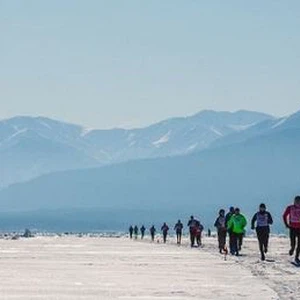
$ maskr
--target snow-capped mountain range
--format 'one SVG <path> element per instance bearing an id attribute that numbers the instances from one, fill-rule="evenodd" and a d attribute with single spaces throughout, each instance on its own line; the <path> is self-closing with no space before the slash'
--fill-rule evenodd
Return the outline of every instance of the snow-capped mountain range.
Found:
<path id="1" fill-rule="evenodd" d="M 265 127 L 283 127 L 290 119 L 278 119 L 266 114 L 247 111 L 239 111 L 234 113 L 226 112 L 203 111 L 195 115 L 187 117 L 169 119 L 145 128 L 128 130 L 122 129 L 100 130 L 91 130 L 78 125 L 69 124 L 42 117 L 17 117 L 6 120 L 0 121 L 0 162 L 1 166 L 0 185 L 2 187 L 18 182 L 28 180 L 46 173 L 63 170 L 96 167 L 108 164 L 140 159 L 170 156 L 183 155 L 208 148 L 219 141 L 231 136 L 239 140 L 245 131 L 249 136 L 254 132 L 263 131 Z"/>
<path id="2" fill-rule="evenodd" d="M 201 213 L 201 217 L 205 223 L 212 222 L 218 209 L 236 205 L 240 206 L 246 215 L 256 210 L 259 203 L 264 201 L 279 221 L 283 209 L 299 193 L 300 179 L 298 168 L 300 164 L 300 112 L 288 117 L 263 121 L 244 130 L 220 137 L 204 150 L 178 156 L 131 160 L 127 162 L 89 169 L 71 170 L 43 175 L 28 182 L 18 183 L 0 191 L 0 211 L 17 213 L 23 211 L 50 210 L 57 218 L 57 211 L 61 212 L 60 222 L 66 222 L 66 214 L 75 209 L 69 220 L 71 222 L 80 215 L 86 222 L 93 218 L 98 221 L 100 211 L 102 216 L 108 214 L 111 220 L 116 219 L 126 222 L 135 212 L 135 216 L 141 223 L 149 215 L 152 220 L 155 215 L 157 219 L 167 215 L 175 219 L 177 214 L 186 215 L 192 212 Z M 277 221 L 276 225 L 279 231 L 282 223 Z M 75 157 L 69 152 L 70 163 Z M 34 220 L 41 219 L 38 213 Z M 56 152 L 66 155 L 67 151 Z M 85 211 L 88 215 L 82 216 Z M 171 128 L 166 128 L 168 133 Z M 161 141 L 167 140 L 166 136 Z M 53 221 L 52 214 L 49 218 Z"/>

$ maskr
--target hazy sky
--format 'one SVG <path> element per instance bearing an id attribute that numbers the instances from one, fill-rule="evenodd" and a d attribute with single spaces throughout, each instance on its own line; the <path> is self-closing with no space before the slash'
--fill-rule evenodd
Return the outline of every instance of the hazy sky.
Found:
<path id="1" fill-rule="evenodd" d="M 0 119 L 22 114 L 31 115 L 42 115 L 93 127 L 104 128 L 118 126 L 142 126 L 168 117 L 192 114 L 203 109 L 230 110 L 247 109 L 264 111 L 278 115 L 284 115 L 300 109 L 300 0 L 209 1 L 193 0 L 104 0 L 54 0 L 48 1 L 32 0 L 0 0 Z"/>

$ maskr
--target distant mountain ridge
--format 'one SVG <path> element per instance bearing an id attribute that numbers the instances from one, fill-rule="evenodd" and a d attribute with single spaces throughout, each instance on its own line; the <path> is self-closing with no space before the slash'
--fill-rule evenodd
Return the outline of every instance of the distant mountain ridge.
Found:
<path id="1" fill-rule="evenodd" d="M 206 226 L 212 226 L 217 210 L 222 207 L 226 208 L 232 205 L 239 206 L 249 219 L 259 203 L 265 202 L 270 210 L 274 215 L 276 231 L 282 230 L 281 214 L 284 207 L 291 202 L 294 196 L 300 193 L 300 175 L 298 169 L 300 162 L 300 114 L 296 113 L 285 120 L 281 119 L 270 123 L 263 122 L 261 126 L 268 129 L 260 134 L 243 141 L 211 148 L 185 155 L 131 161 L 92 169 L 67 171 L 45 175 L 25 183 L 16 184 L 0 192 L 0 211 L 9 211 L 13 212 L 38 210 L 43 211 L 53 210 L 68 211 L 74 209 L 80 212 L 83 209 L 102 212 L 113 215 L 116 220 L 110 219 L 111 227 L 115 223 L 127 224 L 134 215 L 134 222 L 142 222 L 146 220 L 156 222 L 162 221 L 163 217 L 160 212 L 165 212 L 165 218 L 185 217 L 192 213 L 200 217 Z M 67 216 L 63 214 L 63 221 L 66 222 Z M 74 212 L 71 221 L 77 218 Z M 243 132 L 251 131 L 252 126 Z M 97 216 L 93 216 L 93 220 L 96 222 Z"/>
<path id="2" fill-rule="evenodd" d="M 299 111 L 291 115 L 279 118 L 269 119 L 263 121 L 253 125 L 241 132 L 235 132 L 227 136 L 222 139 L 216 140 L 210 144 L 210 148 L 239 143 L 255 137 L 270 134 L 281 131 L 287 129 L 300 128 L 300 111 Z"/>
<path id="3" fill-rule="evenodd" d="M 202 150 L 208 148 L 214 142 L 229 135 L 243 131 L 264 121 L 274 121 L 273 117 L 267 114 L 245 111 L 239 111 L 234 113 L 226 112 L 204 111 L 189 117 L 169 119 L 145 128 L 128 130 L 122 129 L 100 130 L 90 130 L 78 125 L 70 124 L 41 117 L 26 117 L 22 116 L 0 121 L 0 163 L 1 167 L 0 180 L 0 186 L 4 187 L 10 184 L 31 179 L 47 173 L 72 169 L 92 168 L 114 163 L 124 162 L 130 160 L 170 156 L 183 155 Z"/>

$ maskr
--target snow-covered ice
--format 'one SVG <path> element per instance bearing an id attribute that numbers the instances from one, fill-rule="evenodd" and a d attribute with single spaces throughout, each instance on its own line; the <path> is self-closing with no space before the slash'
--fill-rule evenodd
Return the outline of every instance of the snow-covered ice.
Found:
<path id="1" fill-rule="evenodd" d="M 190 249 L 186 238 L 182 246 L 176 246 L 173 238 L 165 245 L 158 243 L 152 243 L 147 239 L 143 241 L 131 241 L 126 238 L 99 238 L 70 236 L 68 237 L 39 237 L 31 239 L 9 240 L 0 240 L 0 299 L 99 299 L 103 300 L 118 299 L 141 299 L 162 300 L 173 299 L 177 300 L 194 299 L 216 299 L 220 300 L 241 299 L 267 300 L 274 299 L 300 299 L 299 282 L 300 269 L 295 268 L 289 263 L 290 259 L 287 255 L 288 247 L 288 239 L 275 237 L 271 239 L 269 258 L 276 261 L 263 263 L 258 260 L 257 241 L 252 238 L 246 239 L 244 245 L 243 256 L 238 258 L 228 257 L 227 261 L 218 253 L 215 238 L 204 238 L 204 248 L 198 249 Z"/>

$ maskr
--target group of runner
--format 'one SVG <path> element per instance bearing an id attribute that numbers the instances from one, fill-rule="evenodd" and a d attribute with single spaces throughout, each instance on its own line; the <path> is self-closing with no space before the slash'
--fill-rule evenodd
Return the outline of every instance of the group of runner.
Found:
<path id="1" fill-rule="evenodd" d="M 229 236 L 229 243 L 230 253 L 233 255 L 239 255 L 242 246 L 245 229 L 247 222 L 246 218 L 241 214 L 239 208 L 235 208 L 231 207 L 228 213 L 225 216 L 225 210 L 221 209 L 214 225 L 217 228 L 220 253 L 227 252 L 226 241 L 227 233 Z M 294 203 L 286 208 L 283 214 L 283 221 L 285 225 L 289 230 L 290 234 L 290 247 L 289 255 L 293 256 L 295 252 L 295 264 L 300 265 L 300 258 L 299 260 L 300 252 L 300 196 L 296 196 L 294 199 Z M 251 229 L 256 231 L 262 262 L 266 259 L 265 254 L 268 253 L 268 249 L 270 232 L 270 227 L 273 223 L 272 215 L 268 212 L 264 203 L 259 206 L 258 212 L 255 213 L 251 221 Z"/>
<path id="2" fill-rule="evenodd" d="M 198 246 L 199 248 L 202 244 L 202 233 L 204 229 L 204 228 L 200 221 L 199 221 L 192 216 L 191 215 L 190 221 L 189 219 L 188 225 L 190 233 L 191 246 L 193 247 Z M 131 239 L 137 239 L 139 234 L 140 231 L 141 233 L 141 239 L 144 239 L 146 229 L 144 225 L 139 229 L 137 225 L 135 226 L 130 226 L 129 229 L 129 234 Z M 177 244 L 181 244 L 184 226 L 180 219 L 174 226 L 174 231 L 176 232 L 177 242 Z M 170 229 L 166 222 L 162 224 L 161 230 L 163 237 L 163 242 L 166 243 L 168 234 Z M 151 240 L 153 241 L 155 240 L 155 236 L 157 231 L 154 225 L 150 227 L 149 231 L 151 236 Z"/>
<path id="3" fill-rule="evenodd" d="M 241 212 L 239 208 L 230 207 L 227 215 L 224 209 L 221 209 L 214 225 L 217 231 L 219 252 L 222 254 L 229 254 L 239 256 L 241 251 L 245 234 L 245 229 L 247 225 L 247 219 Z M 300 265 L 300 196 L 295 196 L 294 203 L 286 208 L 283 215 L 283 221 L 285 225 L 289 229 L 290 235 L 290 243 L 291 247 L 289 253 L 290 257 L 295 254 L 295 264 Z M 251 223 L 251 229 L 256 231 L 261 259 L 263 262 L 266 258 L 266 253 L 268 253 L 268 249 L 270 232 L 270 227 L 273 223 L 273 219 L 271 213 L 267 211 L 266 205 L 262 203 L 257 211 L 252 218 Z M 191 217 L 187 225 L 189 229 L 191 247 L 200 247 L 202 243 L 201 239 L 204 228 L 200 221 L 191 216 Z M 174 228 L 175 233 L 176 231 L 177 244 L 181 244 L 184 225 L 179 219 Z M 129 230 L 130 238 L 138 239 L 139 231 L 138 226 L 130 226 Z M 166 241 L 170 227 L 165 223 L 164 223 L 161 228 L 164 244 Z M 154 225 L 149 229 L 152 241 L 155 241 L 156 229 Z M 144 238 L 146 229 L 144 224 L 140 229 L 142 239 Z M 229 251 L 227 248 L 226 243 L 227 235 L 229 238 Z"/>

